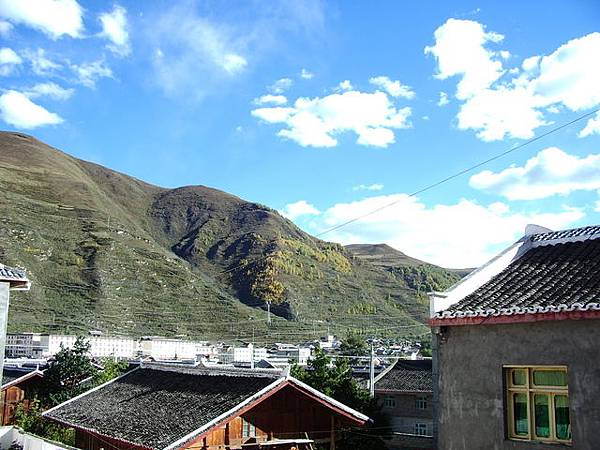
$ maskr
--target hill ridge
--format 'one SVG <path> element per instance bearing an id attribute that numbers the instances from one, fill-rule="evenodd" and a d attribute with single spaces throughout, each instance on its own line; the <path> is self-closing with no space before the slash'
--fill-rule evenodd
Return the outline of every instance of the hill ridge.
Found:
<path id="1" fill-rule="evenodd" d="M 405 268 L 373 263 L 355 250 L 314 238 L 268 207 L 207 186 L 184 186 L 172 189 L 156 186 L 94 163 L 78 159 L 21 133 L 0 132 L 0 188 L 6 195 L 0 205 L 0 261 L 28 269 L 34 284 L 31 292 L 16 295 L 9 314 L 10 331 L 38 331 L 85 332 L 92 329 L 131 335 L 159 334 L 172 336 L 241 338 L 253 332 L 260 336 L 302 338 L 323 332 L 329 326 L 341 334 L 351 329 L 406 325 L 406 334 L 426 332 L 427 300 L 422 288 L 427 284 L 457 280 L 457 276 L 406 256 Z M 267 328 L 263 310 L 267 301 L 272 302 L 276 318 L 274 326 Z M 407 267 L 424 265 L 430 273 L 425 275 L 408 274 Z"/>

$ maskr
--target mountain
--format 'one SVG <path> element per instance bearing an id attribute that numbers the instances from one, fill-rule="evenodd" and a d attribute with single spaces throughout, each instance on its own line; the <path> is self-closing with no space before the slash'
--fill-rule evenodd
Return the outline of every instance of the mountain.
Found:
<path id="1" fill-rule="evenodd" d="M 112 334 L 181 336 L 199 338 L 275 340 L 299 340 L 331 330 L 343 335 L 348 329 L 382 327 L 387 333 L 415 336 L 426 332 L 427 302 L 424 289 L 405 268 L 425 267 L 436 273 L 436 287 L 456 281 L 460 276 L 410 258 L 390 248 L 344 247 L 312 237 L 269 208 L 208 187 L 190 186 L 173 189 L 160 188 L 101 166 L 72 157 L 29 136 L 18 133 L 0 132 L 0 262 L 26 269 L 33 282 L 32 291 L 12 295 L 8 331 L 44 331 L 78 333 L 97 330 Z M 265 309 L 267 300 L 275 317 L 271 327 L 267 327 Z M 397 265 L 390 255 L 405 263 Z M 372 259 L 381 250 L 383 257 Z"/>

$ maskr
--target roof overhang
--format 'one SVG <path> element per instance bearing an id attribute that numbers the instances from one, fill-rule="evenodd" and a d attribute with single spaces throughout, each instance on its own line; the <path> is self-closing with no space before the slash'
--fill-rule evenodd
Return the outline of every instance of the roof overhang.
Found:
<path id="1" fill-rule="evenodd" d="M 32 378 L 37 377 L 43 378 L 43 372 L 39 370 L 33 370 L 33 371 L 26 373 L 22 376 L 8 383 L 2 385 L 0 389 L 3 390 L 8 388 L 19 384 L 27 380 Z"/>

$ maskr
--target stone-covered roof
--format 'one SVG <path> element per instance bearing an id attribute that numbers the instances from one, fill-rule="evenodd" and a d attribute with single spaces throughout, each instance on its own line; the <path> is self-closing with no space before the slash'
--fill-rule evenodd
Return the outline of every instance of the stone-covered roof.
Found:
<path id="1" fill-rule="evenodd" d="M 0 263 L 0 282 L 9 282 L 11 288 L 29 289 L 30 282 L 27 277 L 24 271 L 6 266 Z"/>
<path id="2" fill-rule="evenodd" d="M 532 246 L 520 257 L 477 289 L 447 309 L 436 314 L 436 318 L 481 317 L 520 314 L 530 314 L 554 312 L 600 310 L 600 239 L 598 235 L 600 227 L 586 227 L 567 231 L 545 233 L 531 236 Z"/>
<path id="3" fill-rule="evenodd" d="M 241 371 L 231 374 L 195 369 L 155 367 L 137 369 L 101 388 L 83 395 L 46 412 L 44 416 L 65 424 L 94 431 L 104 435 L 153 449 L 162 449 L 177 441 L 223 414 L 276 381 L 278 377 L 271 374 L 251 374 Z"/>
<path id="4" fill-rule="evenodd" d="M 229 369 L 223 370 L 160 364 L 151 364 L 134 370 L 112 381 L 72 399 L 45 412 L 43 416 L 60 423 L 135 445 L 151 449 L 174 449 L 184 447 L 192 440 L 213 427 L 236 416 L 244 408 L 251 407 L 256 402 L 287 384 L 291 385 L 332 409 L 359 424 L 369 421 L 368 417 L 333 399 L 279 370 L 266 369 L 258 370 Z"/>
<path id="5" fill-rule="evenodd" d="M 375 391 L 381 391 L 414 392 L 432 392 L 433 387 L 432 374 L 432 363 L 431 359 L 425 359 L 423 360 L 399 360 L 388 370 L 379 375 L 375 380 Z"/>

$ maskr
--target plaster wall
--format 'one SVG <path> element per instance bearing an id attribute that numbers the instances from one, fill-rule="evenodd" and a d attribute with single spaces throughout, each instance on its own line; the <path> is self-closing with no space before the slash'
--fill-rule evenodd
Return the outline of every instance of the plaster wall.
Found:
<path id="1" fill-rule="evenodd" d="M 436 407 L 438 448 L 445 450 L 524 450 L 528 449 L 543 450 L 567 448 L 582 450 L 597 450 L 600 446 L 600 333 L 600 320 L 571 320 L 517 324 L 457 326 L 440 328 L 441 334 L 434 334 L 435 344 L 439 367 L 438 381 L 434 380 L 434 393 L 438 395 Z M 503 368 L 506 365 L 567 365 L 572 433 L 572 446 L 531 442 L 518 442 L 507 439 L 506 429 Z"/>

